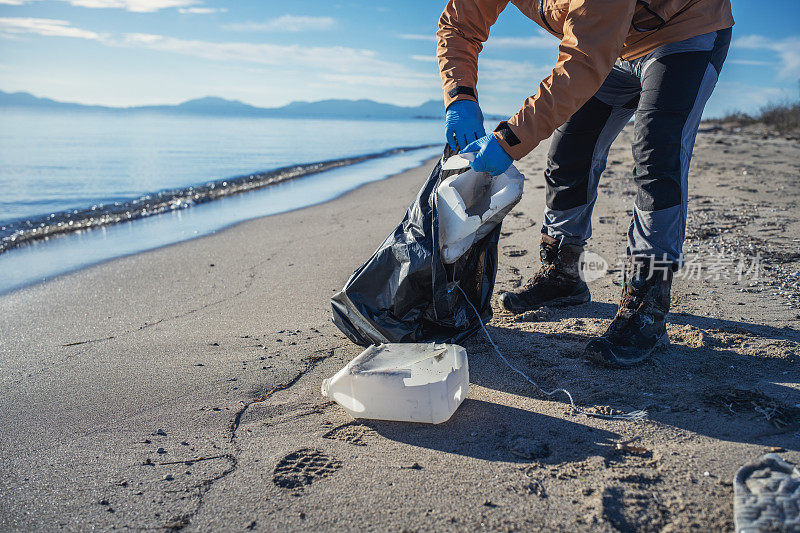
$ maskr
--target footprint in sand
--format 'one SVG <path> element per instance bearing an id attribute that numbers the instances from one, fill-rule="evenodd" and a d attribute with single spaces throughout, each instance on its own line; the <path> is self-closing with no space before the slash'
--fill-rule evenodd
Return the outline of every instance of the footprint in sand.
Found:
<path id="1" fill-rule="evenodd" d="M 357 446 L 367 446 L 369 440 L 377 436 L 377 433 L 370 427 L 358 422 L 349 422 L 335 427 L 323 435 L 323 438 L 342 441 Z"/>
<path id="2" fill-rule="evenodd" d="M 668 516 L 661 504 L 653 499 L 653 490 L 646 487 L 650 484 L 625 483 L 626 486 L 613 486 L 604 488 L 595 500 L 596 512 L 602 518 L 601 522 L 607 522 L 618 531 L 661 530 L 668 521 Z"/>
<path id="3" fill-rule="evenodd" d="M 291 490 L 302 490 L 303 487 L 330 475 L 342 467 L 342 462 L 318 450 L 308 449 L 300 449 L 289 454 L 279 461 L 273 472 L 273 482 L 279 487 Z"/>
<path id="4" fill-rule="evenodd" d="M 522 284 L 523 280 L 523 276 L 521 275 L 520 270 L 516 267 L 511 266 L 507 270 L 512 274 L 513 278 L 509 282 L 512 288 L 519 288 Z"/>
<path id="5" fill-rule="evenodd" d="M 507 215 L 507 223 L 516 223 L 520 224 L 519 227 L 512 227 L 508 224 L 504 228 L 507 232 L 508 230 L 519 231 L 524 230 L 535 225 L 535 220 L 529 217 L 522 212 L 518 211 L 513 211 Z"/>
<path id="6" fill-rule="evenodd" d="M 513 258 L 517 257 L 521 257 L 527 254 L 528 252 L 527 250 L 521 249 L 513 249 L 509 250 L 503 251 L 503 255 Z"/>

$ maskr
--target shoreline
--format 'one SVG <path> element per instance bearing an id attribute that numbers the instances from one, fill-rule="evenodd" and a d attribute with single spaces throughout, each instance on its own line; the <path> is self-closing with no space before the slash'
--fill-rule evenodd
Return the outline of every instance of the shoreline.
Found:
<path id="1" fill-rule="evenodd" d="M 117 201 L 110 205 L 100 203 L 89 207 L 71 209 L 49 214 L 44 214 L 23 220 L 12 220 L 0 227 L 0 254 L 28 243 L 46 239 L 55 236 L 128 222 L 181 209 L 186 209 L 223 198 L 257 190 L 288 181 L 371 160 L 438 146 L 433 144 L 413 146 L 404 146 L 367 154 L 308 163 L 293 164 L 266 171 L 222 178 L 180 188 L 165 189 L 149 193 L 128 201 Z"/>
<path id="2" fill-rule="evenodd" d="M 95 228 L 72 230 L 68 232 L 24 243 L 0 254 L 0 268 L 6 272 L 6 277 L 0 281 L 0 296 L 78 270 L 119 258 L 214 234 L 246 221 L 293 211 L 332 201 L 370 182 L 387 179 L 413 168 L 425 165 L 432 159 L 426 152 L 434 145 L 425 145 L 421 148 L 398 148 L 365 156 L 333 160 L 332 166 L 247 189 L 249 176 L 240 177 L 245 183 L 233 192 L 195 205 L 190 208 L 173 210 Z M 385 166 L 396 162 L 399 168 L 389 168 Z"/>

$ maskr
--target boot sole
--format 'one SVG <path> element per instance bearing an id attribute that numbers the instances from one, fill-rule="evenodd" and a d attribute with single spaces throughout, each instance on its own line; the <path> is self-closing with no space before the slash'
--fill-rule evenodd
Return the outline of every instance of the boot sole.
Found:
<path id="1" fill-rule="evenodd" d="M 501 307 L 513 314 L 518 314 L 542 308 L 543 307 L 552 307 L 559 308 L 579 305 L 591 301 L 591 295 L 588 289 L 578 294 L 553 299 L 534 306 L 519 307 L 507 305 L 501 297 L 500 302 Z"/>
<path id="2" fill-rule="evenodd" d="M 652 347 L 637 357 L 620 359 L 614 352 L 613 345 L 603 339 L 594 339 L 587 344 L 584 351 L 584 361 L 592 363 L 596 363 L 611 368 L 629 368 L 637 365 L 648 359 L 653 352 L 657 349 L 669 346 L 670 342 L 667 332 L 656 341 Z"/>

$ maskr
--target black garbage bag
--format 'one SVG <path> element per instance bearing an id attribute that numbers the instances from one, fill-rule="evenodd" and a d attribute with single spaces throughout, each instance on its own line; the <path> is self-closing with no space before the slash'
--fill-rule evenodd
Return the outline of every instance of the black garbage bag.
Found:
<path id="1" fill-rule="evenodd" d="M 355 343 L 362 346 L 392 342 L 460 342 L 472 335 L 481 327 L 471 302 L 485 324 L 492 318 L 491 302 L 497 270 L 500 224 L 475 244 L 453 264 L 446 264 L 441 261 L 435 191 L 441 181 L 464 170 L 441 171 L 442 162 L 454 153 L 446 145 L 443 157 L 435 166 L 426 182 L 408 209 L 403 220 L 379 247 L 366 263 L 353 273 L 343 289 L 331 299 L 334 324 Z"/>

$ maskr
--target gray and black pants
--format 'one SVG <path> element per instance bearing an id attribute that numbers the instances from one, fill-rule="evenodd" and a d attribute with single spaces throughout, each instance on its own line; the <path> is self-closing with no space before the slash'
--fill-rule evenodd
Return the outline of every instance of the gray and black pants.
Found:
<path id="1" fill-rule="evenodd" d="M 637 188 L 633 215 L 628 231 L 628 254 L 665 259 L 678 265 L 682 264 L 682 246 L 685 236 L 688 194 L 688 169 L 703 109 L 715 86 L 730 43 L 732 29 L 725 29 L 662 46 L 642 57 L 631 61 L 619 59 L 597 93 L 554 133 L 548 157 L 545 175 L 547 190 L 542 232 L 570 244 L 583 244 L 591 235 L 591 215 L 597 196 L 598 180 L 605 169 L 610 145 L 634 114 L 633 175 Z"/>

